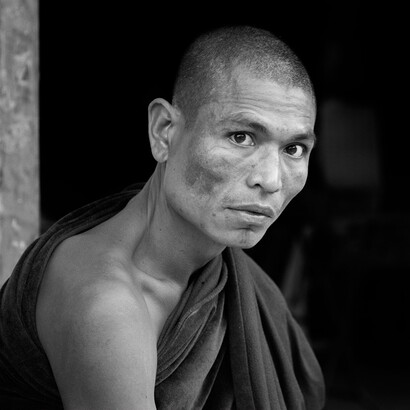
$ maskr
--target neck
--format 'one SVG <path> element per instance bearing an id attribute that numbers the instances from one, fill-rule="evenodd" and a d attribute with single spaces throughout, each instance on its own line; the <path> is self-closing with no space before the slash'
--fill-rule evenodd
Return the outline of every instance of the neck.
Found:
<path id="1" fill-rule="evenodd" d="M 156 168 L 155 172 L 131 205 L 143 210 L 145 222 L 145 228 L 134 251 L 133 259 L 137 268 L 152 276 L 162 280 L 168 280 L 185 287 L 191 274 L 203 266 L 223 251 L 224 246 L 208 239 L 204 234 L 169 207 L 162 188 L 164 166 L 160 164 Z"/>

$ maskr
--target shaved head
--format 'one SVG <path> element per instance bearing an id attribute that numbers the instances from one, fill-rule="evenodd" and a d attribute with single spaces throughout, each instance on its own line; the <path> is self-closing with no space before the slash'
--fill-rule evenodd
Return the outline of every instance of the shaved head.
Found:
<path id="1" fill-rule="evenodd" d="M 178 70 L 173 92 L 173 104 L 181 110 L 189 126 L 194 121 L 199 107 L 215 98 L 232 83 L 232 77 L 235 71 L 241 70 L 258 79 L 268 79 L 287 87 L 299 87 L 315 101 L 313 86 L 306 70 L 299 59 L 291 49 L 281 40 L 268 31 L 248 26 L 234 26 L 232 27 L 223 27 L 204 34 L 198 37 L 185 52 Z"/>

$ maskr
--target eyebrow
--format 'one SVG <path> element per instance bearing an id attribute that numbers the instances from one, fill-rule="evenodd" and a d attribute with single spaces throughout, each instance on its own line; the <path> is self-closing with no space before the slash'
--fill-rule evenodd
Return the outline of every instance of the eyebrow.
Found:
<path id="1" fill-rule="evenodd" d="M 223 122 L 232 123 L 236 123 L 251 128 L 256 131 L 263 134 L 269 134 L 270 132 L 268 128 L 261 122 L 248 117 L 241 114 L 237 114 Z M 312 131 L 307 131 L 309 132 L 297 134 L 293 136 L 293 140 L 298 141 L 307 140 L 311 140 L 314 146 L 317 140 L 316 134 Z"/>

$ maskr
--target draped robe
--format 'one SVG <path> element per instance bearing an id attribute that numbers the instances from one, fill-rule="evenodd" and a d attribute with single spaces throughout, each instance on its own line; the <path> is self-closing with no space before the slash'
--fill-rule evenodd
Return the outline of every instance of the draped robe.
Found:
<path id="1" fill-rule="evenodd" d="M 193 274 L 179 303 L 167 319 L 158 341 L 158 353 L 155 400 L 158 409 L 268 410 L 321 410 L 324 406 L 324 382 L 320 367 L 305 335 L 291 314 L 278 288 L 265 272 L 242 250 L 227 248 L 223 253 Z M 109 218 L 121 210 L 138 191 L 127 190 L 87 205 L 69 214 L 58 221 L 28 247 L 0 292 L 0 409 L 62 409 L 62 403 L 49 361 L 38 337 L 36 323 L 36 302 L 44 271 L 53 251 L 61 242 L 69 237 L 87 230 Z"/>

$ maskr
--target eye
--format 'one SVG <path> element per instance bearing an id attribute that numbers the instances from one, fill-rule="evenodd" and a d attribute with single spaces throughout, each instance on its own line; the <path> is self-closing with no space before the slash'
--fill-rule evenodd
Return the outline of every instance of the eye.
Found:
<path id="1" fill-rule="evenodd" d="M 229 140 L 233 143 L 240 146 L 254 146 L 255 144 L 253 137 L 247 133 L 243 132 L 237 132 L 229 136 Z"/>
<path id="2" fill-rule="evenodd" d="M 290 156 L 294 158 L 300 158 L 304 155 L 307 150 L 306 146 L 299 144 L 293 144 L 291 145 L 290 145 L 285 148 L 285 152 Z"/>

